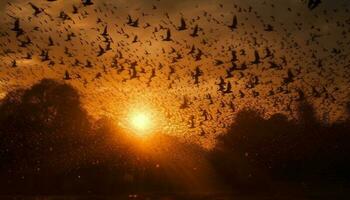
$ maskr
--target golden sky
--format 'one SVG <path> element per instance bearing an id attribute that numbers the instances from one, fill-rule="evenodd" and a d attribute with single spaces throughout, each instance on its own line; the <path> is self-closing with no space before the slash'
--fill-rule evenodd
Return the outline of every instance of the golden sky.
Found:
<path id="1" fill-rule="evenodd" d="M 344 106 L 349 98 L 350 26 L 349 3 L 345 0 L 323 2 L 320 6 L 313 10 L 309 10 L 305 1 L 299 0 L 268 1 L 254 0 L 205 0 L 181 1 L 159 0 L 108 0 L 94 1 L 94 5 L 84 7 L 79 0 L 68 1 L 58 0 L 53 2 L 33 0 L 29 1 L 0 1 L 0 99 L 10 90 L 22 87 L 28 87 L 42 78 L 52 78 L 71 84 L 80 91 L 85 108 L 95 117 L 106 115 L 114 119 L 122 126 L 132 109 L 145 110 L 153 116 L 157 122 L 157 131 L 175 135 L 210 146 L 217 135 L 224 133 L 238 111 L 246 107 L 254 107 L 265 111 L 267 115 L 279 112 L 288 114 L 291 118 L 296 117 L 295 108 L 301 90 L 307 99 L 313 102 L 317 108 L 321 119 L 332 121 L 341 118 Z M 218 91 L 221 76 L 224 81 L 225 90 L 231 83 L 232 93 Z M 17 17 L 24 34 L 17 36 L 13 29 Z M 186 30 L 179 30 L 182 17 L 186 23 Z M 233 31 L 230 27 L 235 16 L 238 23 Z M 171 34 L 170 41 L 165 41 L 168 29 Z M 256 52 L 260 58 L 260 63 L 254 63 Z M 194 37 L 193 33 L 198 25 L 198 36 Z M 198 84 L 193 76 L 199 72 Z M 99 57 L 100 48 L 107 52 Z M 32 5 L 38 8 L 39 13 L 35 14 Z M 71 79 L 65 81 L 66 71 Z M 128 14 L 132 19 L 128 25 Z M 131 25 L 138 20 L 137 27 Z M 235 53 L 238 59 L 233 59 Z"/>

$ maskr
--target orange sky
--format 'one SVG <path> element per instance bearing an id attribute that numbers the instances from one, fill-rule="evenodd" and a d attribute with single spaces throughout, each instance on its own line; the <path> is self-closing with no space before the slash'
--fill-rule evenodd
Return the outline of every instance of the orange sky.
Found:
<path id="1" fill-rule="evenodd" d="M 308 10 L 306 4 L 301 1 L 292 0 L 286 1 L 231 0 L 215 1 L 142 1 L 138 0 L 124 1 L 100 1 L 91 6 L 83 7 L 79 0 L 50 2 L 31 0 L 33 4 L 45 10 L 36 16 L 27 1 L 11 1 L 7 3 L 1 2 L 0 55 L 0 99 L 8 91 L 21 87 L 27 87 L 43 78 L 52 78 L 62 81 L 67 70 L 73 80 L 65 80 L 80 91 L 85 108 L 95 117 L 106 115 L 121 123 L 125 120 L 130 109 L 134 107 L 146 107 L 157 114 L 160 131 L 175 135 L 207 145 L 211 145 L 217 135 L 222 134 L 233 119 L 234 114 L 246 107 L 255 107 L 266 111 L 267 115 L 278 112 L 286 113 L 292 118 L 297 115 L 293 112 L 299 90 L 304 92 L 306 97 L 316 105 L 321 119 L 329 118 L 331 122 L 341 117 L 344 105 L 349 99 L 349 31 L 349 6 L 347 1 L 339 0 L 331 4 L 326 2 L 313 11 Z M 228 69 L 232 66 L 232 50 L 236 51 L 238 69 L 246 63 L 247 70 L 234 70 L 231 77 L 226 77 Z M 233 93 L 223 94 L 217 90 L 220 76 L 232 85 Z M 105 49 L 108 43 L 104 42 L 103 30 L 107 26 L 111 49 L 98 58 L 99 46 Z M 21 27 L 25 33 L 17 38 L 13 30 L 15 18 L 19 18 Z M 193 74 L 197 66 L 202 72 L 198 85 L 194 84 Z M 127 26 L 128 14 L 134 20 L 139 19 L 139 27 Z M 185 19 L 188 29 L 184 31 L 177 31 L 181 17 Z M 232 23 L 233 15 L 238 19 L 237 29 L 232 32 L 228 26 Z M 293 82 L 283 86 L 283 81 L 288 75 L 288 71 L 294 75 Z M 261 56 L 261 63 L 253 65 L 255 51 Z M 42 61 L 40 53 L 49 51 L 49 61 Z M 199 28 L 198 37 L 189 36 L 197 24 Z M 131 79 L 133 62 L 139 78 Z M 28 36 L 33 43 L 20 48 L 21 41 L 25 42 Z M 168 28 L 171 32 L 171 41 L 163 41 Z M 185 97 L 189 103 L 188 109 L 180 109 Z M 281 65 L 281 69 L 271 69 L 271 62 Z M 265 58 L 267 47 L 273 55 Z M 269 32 L 265 30 L 268 25 L 273 26 L 273 31 Z M 77 14 L 72 13 L 73 5 L 79 9 Z M 76 36 L 67 41 L 67 35 L 72 33 Z M 25 59 L 27 53 L 32 54 L 32 59 Z M 208 113 L 208 120 L 204 120 L 204 112 Z M 256 78 L 259 83 L 250 87 Z M 15 59 L 17 67 L 10 67 Z M 49 36 L 54 44 L 49 47 Z M 88 60 L 92 67 L 85 67 Z M 194 45 L 195 51 L 189 54 Z M 315 91 L 323 94 L 318 97 Z M 199 60 L 195 58 L 202 52 Z M 269 95 L 270 90 L 276 94 Z M 291 109 L 286 109 L 290 103 Z M 218 60 L 223 64 L 217 65 Z M 63 20 L 60 15 L 68 19 Z"/>

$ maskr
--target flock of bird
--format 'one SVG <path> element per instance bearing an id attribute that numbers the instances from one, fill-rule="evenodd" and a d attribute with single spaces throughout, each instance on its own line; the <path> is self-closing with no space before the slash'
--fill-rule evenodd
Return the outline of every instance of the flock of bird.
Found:
<path id="1" fill-rule="evenodd" d="M 164 118 L 161 131 L 177 134 L 206 143 L 225 131 L 233 119 L 233 114 L 246 107 L 252 107 L 264 110 L 268 114 L 284 112 L 293 117 L 297 115 L 295 111 L 298 101 L 309 100 L 322 107 L 323 117 L 328 120 L 339 113 L 339 107 L 344 105 L 349 98 L 349 81 L 350 21 L 347 1 L 333 9 L 324 7 L 320 0 L 301 0 L 295 8 L 282 5 L 275 1 L 225 2 L 193 4 L 189 7 L 169 9 L 162 0 L 147 1 L 139 7 L 122 3 L 89 0 L 66 2 L 59 0 L 34 1 L 22 3 L 7 3 L 0 30 L 0 90 L 7 91 L 20 86 L 25 86 L 43 78 L 54 78 L 71 84 L 81 91 L 87 109 L 94 113 L 122 117 L 131 103 L 147 104 L 159 111 Z"/>

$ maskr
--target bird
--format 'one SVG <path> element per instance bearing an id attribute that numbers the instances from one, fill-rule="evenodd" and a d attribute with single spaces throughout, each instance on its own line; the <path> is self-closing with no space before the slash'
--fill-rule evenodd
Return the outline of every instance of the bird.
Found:
<path id="1" fill-rule="evenodd" d="M 167 29 L 166 35 L 163 39 L 163 41 L 172 41 L 171 37 L 171 33 L 170 29 Z"/>
<path id="2" fill-rule="evenodd" d="M 226 90 L 222 92 L 225 94 L 233 93 L 232 92 L 232 86 L 230 82 L 228 82 L 227 85 Z"/>
<path id="3" fill-rule="evenodd" d="M 18 66 L 17 63 L 16 59 L 15 61 L 14 59 L 11 64 L 11 68 L 12 67 L 14 68 Z"/>
<path id="4" fill-rule="evenodd" d="M 235 14 L 233 17 L 232 24 L 228 26 L 232 31 L 236 30 L 237 28 L 238 22 L 237 21 L 237 17 Z"/>
<path id="5" fill-rule="evenodd" d="M 100 44 L 99 46 L 99 53 L 98 51 L 97 57 L 99 57 L 105 54 L 106 53 L 105 48 L 104 50 Z"/>
<path id="6" fill-rule="evenodd" d="M 48 46 L 54 46 L 54 44 L 53 40 L 51 36 L 49 36 L 49 42 Z"/>
<path id="7" fill-rule="evenodd" d="M 196 25 L 193 30 L 193 32 L 189 35 L 192 37 L 198 37 L 199 36 L 198 33 L 199 29 L 198 25 Z"/>
<path id="8" fill-rule="evenodd" d="M 181 18 L 181 23 L 179 27 L 178 28 L 179 31 L 182 31 L 187 29 L 187 27 L 185 19 L 182 17 Z"/>
<path id="9" fill-rule="evenodd" d="M 28 3 L 34 11 L 33 15 L 36 17 L 41 13 L 43 12 L 43 9 L 38 7 L 32 3 L 30 2 Z"/>
<path id="10" fill-rule="evenodd" d="M 308 8 L 311 10 L 315 9 L 317 7 L 321 4 L 321 0 L 308 0 Z"/>
<path id="11" fill-rule="evenodd" d="M 21 19 L 17 18 L 15 20 L 14 26 L 11 30 L 15 32 L 16 32 L 16 37 L 18 37 L 24 34 L 24 30 L 20 27 L 20 20 Z"/>
<path id="12" fill-rule="evenodd" d="M 89 6 L 95 4 L 91 1 L 93 0 L 82 0 L 82 4 L 85 6 Z"/>
<path id="13" fill-rule="evenodd" d="M 78 14 L 78 8 L 74 5 L 72 6 L 73 10 L 72 13 L 74 14 Z"/>
<path id="14" fill-rule="evenodd" d="M 199 77 L 203 75 L 203 73 L 201 69 L 197 66 L 195 69 L 195 72 L 192 73 L 192 77 L 194 78 L 194 84 L 198 85 L 199 83 Z"/>
<path id="15" fill-rule="evenodd" d="M 252 64 L 256 64 L 257 65 L 261 63 L 259 54 L 257 50 L 254 50 L 254 58 L 255 58 L 252 62 Z"/>
<path id="16" fill-rule="evenodd" d="M 268 32 L 272 32 L 274 29 L 274 27 L 272 25 L 268 24 L 265 28 L 264 30 Z"/>
<path id="17" fill-rule="evenodd" d="M 139 25 L 139 19 L 133 20 L 131 16 L 129 14 L 128 16 L 128 20 L 127 25 L 131 26 L 132 27 L 138 27 Z"/>
<path id="18" fill-rule="evenodd" d="M 106 25 L 102 34 L 100 34 L 104 37 L 105 37 L 109 36 L 108 32 L 108 28 L 107 25 Z"/>

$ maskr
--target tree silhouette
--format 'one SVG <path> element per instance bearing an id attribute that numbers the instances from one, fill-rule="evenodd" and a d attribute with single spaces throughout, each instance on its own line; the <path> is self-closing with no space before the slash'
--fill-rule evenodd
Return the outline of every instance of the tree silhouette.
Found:
<path id="1" fill-rule="evenodd" d="M 24 180 L 31 179 L 33 180 L 41 178 L 47 181 L 55 175 L 60 173 L 66 169 L 78 167 L 87 157 L 90 148 L 87 141 L 90 135 L 91 129 L 88 116 L 82 108 L 80 104 L 79 95 L 75 89 L 68 85 L 59 83 L 52 80 L 45 79 L 27 90 L 21 90 L 15 91 L 8 95 L 3 102 L 0 108 L 1 117 L 0 115 L 1 157 L 1 167 L 6 168 L 4 176 L 9 177 L 9 182 L 20 183 Z"/>
<path id="2" fill-rule="evenodd" d="M 276 114 L 265 120 L 258 111 L 248 109 L 240 112 L 237 116 L 228 133 L 218 138 L 218 144 L 211 154 L 211 159 L 216 170 L 227 184 L 237 188 L 240 186 L 247 187 L 247 184 L 254 185 L 265 190 L 269 187 L 269 182 L 279 181 L 298 182 L 309 181 L 317 183 L 331 181 L 346 182 L 350 181 L 350 174 L 346 168 L 350 167 L 350 138 L 349 119 L 330 125 L 320 123 L 316 118 L 314 108 L 308 102 L 301 102 L 298 112 L 299 116 L 297 120 L 288 120 L 287 117 L 281 114 Z M 255 187 L 248 187 L 251 189 Z"/>

